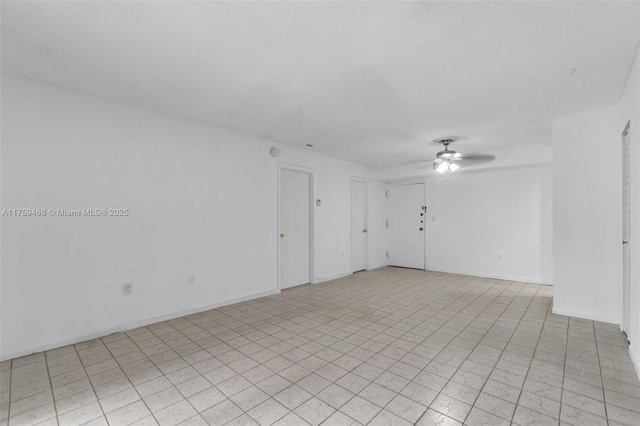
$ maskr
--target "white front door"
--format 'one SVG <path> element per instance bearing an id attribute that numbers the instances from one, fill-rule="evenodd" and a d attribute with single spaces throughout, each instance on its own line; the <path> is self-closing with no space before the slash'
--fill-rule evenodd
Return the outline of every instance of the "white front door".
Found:
<path id="1" fill-rule="evenodd" d="M 389 262 L 390 266 L 396 266 L 420 269 L 425 269 L 425 239 L 424 227 L 425 223 L 424 200 L 424 184 L 393 185 L 389 187 Z"/>
<path id="2" fill-rule="evenodd" d="M 356 180 L 352 180 L 351 201 L 351 211 L 352 251 L 351 255 L 352 263 L 352 272 L 366 270 L 367 237 L 366 210 L 366 194 L 367 186 L 366 182 Z"/>
<path id="3" fill-rule="evenodd" d="M 280 288 L 283 289 L 303 284 L 310 283 L 310 250 L 311 220 L 310 213 L 311 179 L 310 174 L 305 172 L 285 169 L 281 169 L 280 178 Z"/>

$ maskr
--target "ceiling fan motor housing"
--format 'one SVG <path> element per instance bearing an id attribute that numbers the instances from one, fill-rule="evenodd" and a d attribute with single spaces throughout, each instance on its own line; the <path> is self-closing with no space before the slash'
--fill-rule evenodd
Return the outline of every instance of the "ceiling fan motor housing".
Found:
<path id="1" fill-rule="evenodd" d="M 456 151 L 446 149 L 443 151 L 441 151 L 436 154 L 437 158 L 442 159 L 450 159 L 454 157 L 457 153 Z"/>
<path id="2" fill-rule="evenodd" d="M 456 151 L 450 150 L 448 149 L 448 145 L 456 140 L 455 138 L 443 138 L 438 140 L 438 144 L 439 143 L 443 144 L 445 148 L 444 151 L 441 151 L 436 154 L 437 159 L 452 159 L 457 153 Z"/>

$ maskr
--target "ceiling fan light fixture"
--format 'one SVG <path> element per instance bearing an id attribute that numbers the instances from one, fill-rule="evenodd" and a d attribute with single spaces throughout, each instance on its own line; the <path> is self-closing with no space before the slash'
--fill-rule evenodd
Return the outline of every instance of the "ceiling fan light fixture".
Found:
<path id="1" fill-rule="evenodd" d="M 452 137 L 441 138 L 434 141 L 444 146 L 444 150 L 437 152 L 436 157 L 433 161 L 433 169 L 438 173 L 453 173 L 463 166 L 471 166 L 486 163 L 495 160 L 495 156 L 490 154 L 480 154 L 476 153 L 466 154 L 462 154 L 449 149 L 449 145 L 459 139 L 459 137 L 451 136 Z"/>
<path id="2" fill-rule="evenodd" d="M 450 160 L 448 159 L 444 160 L 435 168 L 436 172 L 441 174 L 447 172 L 452 173 L 459 169 L 459 166 Z"/>

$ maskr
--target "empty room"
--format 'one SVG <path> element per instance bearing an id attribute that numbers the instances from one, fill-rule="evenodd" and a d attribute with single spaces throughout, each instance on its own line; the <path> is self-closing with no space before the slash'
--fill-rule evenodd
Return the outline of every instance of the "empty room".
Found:
<path id="1" fill-rule="evenodd" d="M 330 1 L 1 1 L 0 170 L 0 426 L 140 426 L 531 425 L 640 426 L 640 1 L 541 2 Z"/>

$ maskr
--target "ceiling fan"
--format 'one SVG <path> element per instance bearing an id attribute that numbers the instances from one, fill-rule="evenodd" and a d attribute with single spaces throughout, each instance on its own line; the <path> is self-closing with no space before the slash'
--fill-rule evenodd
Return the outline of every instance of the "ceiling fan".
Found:
<path id="1" fill-rule="evenodd" d="M 488 154 L 480 154 L 476 153 L 472 154 L 462 154 L 453 150 L 449 150 L 449 145 L 457 140 L 456 136 L 437 139 L 435 142 L 444 145 L 444 150 L 437 153 L 436 158 L 433 162 L 433 168 L 436 172 L 441 173 L 447 172 L 452 173 L 459 169 L 462 166 L 466 166 L 477 165 L 495 160 L 495 156 Z"/>

